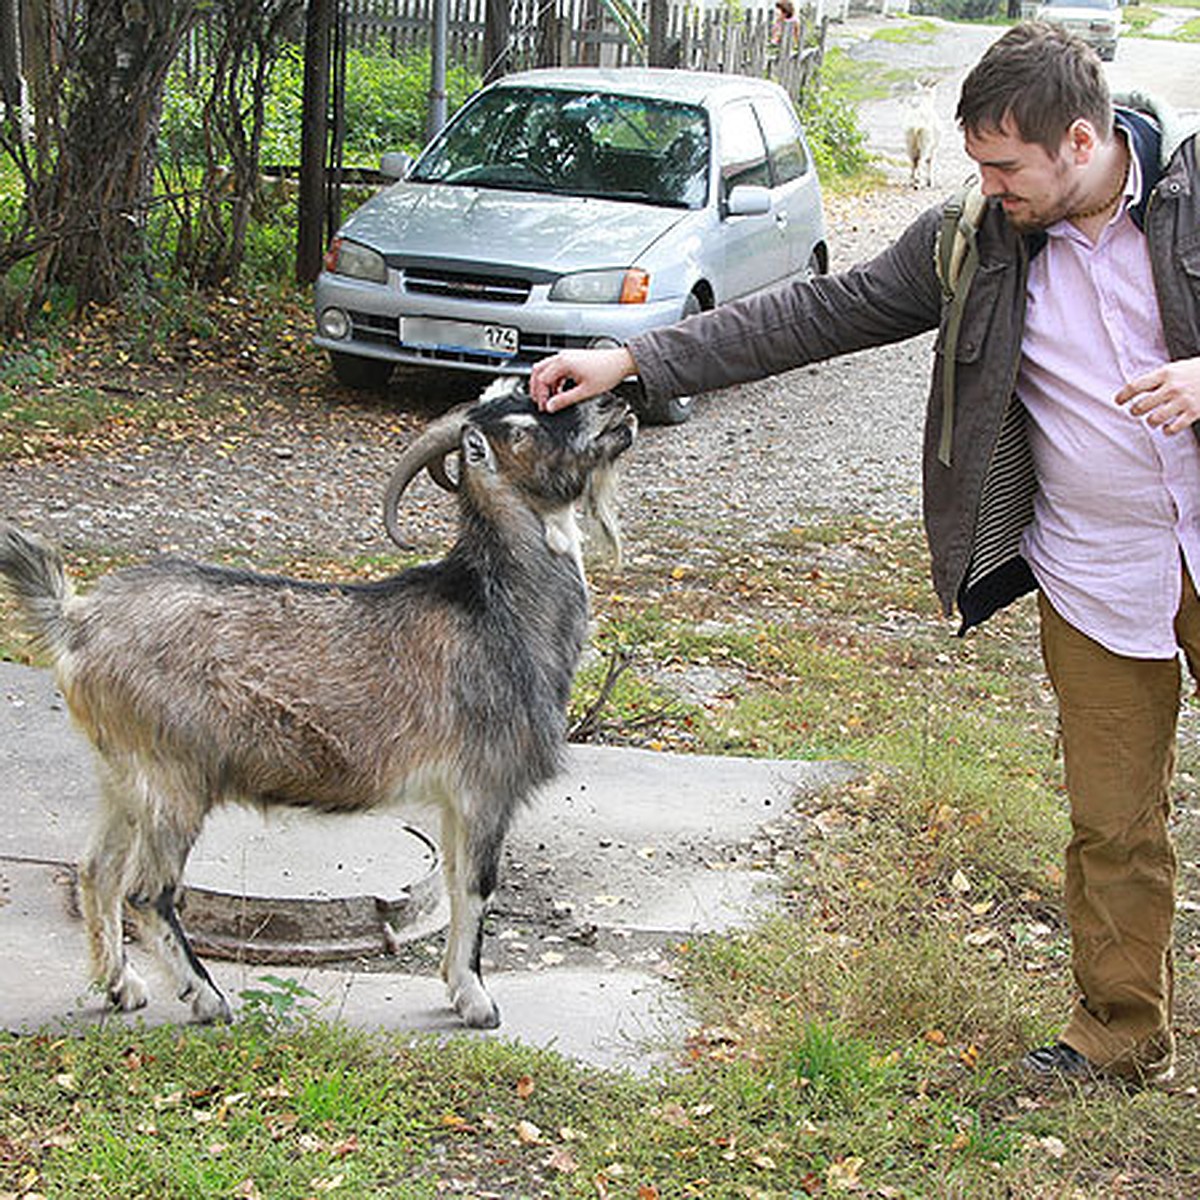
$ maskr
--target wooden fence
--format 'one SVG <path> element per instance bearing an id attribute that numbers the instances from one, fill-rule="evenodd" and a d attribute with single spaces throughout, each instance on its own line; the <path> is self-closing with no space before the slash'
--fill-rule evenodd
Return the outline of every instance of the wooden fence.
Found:
<path id="1" fill-rule="evenodd" d="M 595 0 L 510 0 L 508 41 L 500 48 L 485 50 L 485 0 L 449 0 L 448 59 L 488 77 L 540 65 L 580 65 L 631 66 L 646 62 L 646 49 L 636 23 L 621 20 L 623 9 L 635 13 L 643 23 L 649 21 L 645 1 L 604 5 Z M 826 22 L 814 20 L 812 9 L 801 9 L 797 21 L 775 28 L 773 9 L 758 8 L 735 20 L 726 9 L 703 11 L 680 3 L 670 6 L 665 41 L 668 65 L 699 70 L 740 73 L 776 79 L 799 101 L 822 57 Z M 429 47 L 433 18 L 433 0 L 343 0 L 341 8 L 345 45 L 399 55 Z"/>

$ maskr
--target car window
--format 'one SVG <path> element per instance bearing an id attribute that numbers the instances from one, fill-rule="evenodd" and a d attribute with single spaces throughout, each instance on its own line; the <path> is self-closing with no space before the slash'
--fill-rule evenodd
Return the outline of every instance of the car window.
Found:
<path id="1" fill-rule="evenodd" d="M 653 204 L 695 208 L 706 202 L 709 175 L 710 143 L 706 114 L 696 106 L 650 98 L 513 86 L 483 93 L 460 113 L 418 161 L 408 180 L 506 188 L 641 201 Z"/>
<path id="2" fill-rule="evenodd" d="M 723 190 L 726 195 L 738 184 L 754 184 L 770 186 L 770 170 L 761 128 L 750 103 L 746 101 L 727 105 L 719 113 L 719 136 L 720 170 Z"/>
<path id="3" fill-rule="evenodd" d="M 808 157 L 795 119 L 785 102 L 769 97 L 755 99 L 754 104 L 767 145 L 776 185 L 789 182 L 805 174 L 808 169 Z"/>

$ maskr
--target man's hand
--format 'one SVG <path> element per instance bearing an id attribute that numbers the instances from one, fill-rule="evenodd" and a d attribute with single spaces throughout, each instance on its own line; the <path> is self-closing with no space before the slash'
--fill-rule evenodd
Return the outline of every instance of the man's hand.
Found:
<path id="1" fill-rule="evenodd" d="M 637 371 L 633 356 L 623 347 L 563 351 L 535 364 L 530 375 L 530 395 L 539 408 L 552 412 L 613 389 L 623 380 Z"/>
<path id="2" fill-rule="evenodd" d="M 1115 400 L 1119 405 L 1129 404 L 1129 410 L 1133 416 L 1145 416 L 1149 425 L 1163 428 L 1165 434 L 1174 434 L 1182 431 L 1200 420 L 1200 357 L 1171 362 L 1131 381 L 1117 393 Z"/>

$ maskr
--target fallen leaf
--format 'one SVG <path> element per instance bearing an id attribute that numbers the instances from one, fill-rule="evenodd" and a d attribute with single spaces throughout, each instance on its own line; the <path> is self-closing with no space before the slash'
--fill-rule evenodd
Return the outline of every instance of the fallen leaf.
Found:
<path id="1" fill-rule="evenodd" d="M 845 1159 L 837 1160 L 830 1164 L 826 1172 L 826 1181 L 831 1190 L 842 1191 L 855 1191 L 861 1188 L 859 1173 L 863 1164 L 863 1159 L 852 1156 Z"/>
<path id="2" fill-rule="evenodd" d="M 532 1145 L 543 1144 L 544 1139 L 540 1129 L 536 1124 L 522 1119 L 516 1126 L 516 1133 L 519 1140 L 526 1145 Z"/>
<path id="3" fill-rule="evenodd" d="M 678 1129 L 687 1129 L 693 1123 L 681 1105 L 675 1102 L 668 1102 L 659 1110 L 658 1115 L 664 1123 Z"/>
<path id="4" fill-rule="evenodd" d="M 518 1079 L 516 1086 L 516 1093 L 519 1099 L 526 1100 L 534 1094 L 536 1084 L 531 1075 L 524 1075 Z"/>
<path id="5" fill-rule="evenodd" d="M 567 1148 L 559 1147 L 554 1149 L 546 1160 L 545 1165 L 551 1169 L 564 1174 L 570 1174 L 578 1170 L 578 1162 Z"/>

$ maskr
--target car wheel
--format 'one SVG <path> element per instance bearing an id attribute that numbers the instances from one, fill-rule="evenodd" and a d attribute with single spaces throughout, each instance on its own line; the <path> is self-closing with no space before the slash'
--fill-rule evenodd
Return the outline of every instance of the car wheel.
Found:
<path id="1" fill-rule="evenodd" d="M 650 400 L 639 383 L 634 404 L 635 409 L 644 423 L 652 425 L 679 425 L 687 422 L 691 417 L 693 410 L 693 396 L 687 396 Z M 681 312 L 680 320 L 702 311 L 706 307 L 694 292 L 689 294 Z"/>
<path id="2" fill-rule="evenodd" d="M 691 417 L 694 397 L 688 396 L 650 401 L 639 384 L 635 408 L 641 420 L 647 425 L 679 425 L 687 422 Z"/>
<path id="3" fill-rule="evenodd" d="M 340 383 L 352 389 L 378 391 L 385 388 L 392 373 L 393 364 L 385 360 L 364 357 L 330 350 L 330 359 L 333 372 Z"/>

